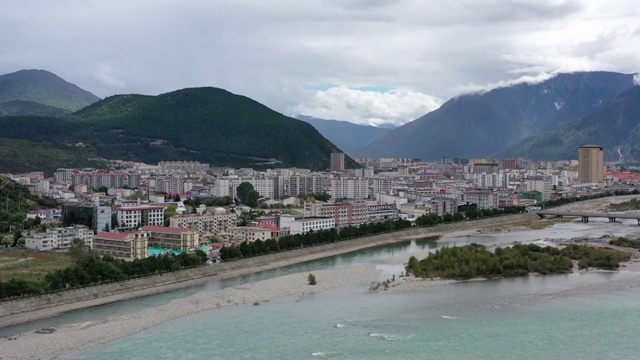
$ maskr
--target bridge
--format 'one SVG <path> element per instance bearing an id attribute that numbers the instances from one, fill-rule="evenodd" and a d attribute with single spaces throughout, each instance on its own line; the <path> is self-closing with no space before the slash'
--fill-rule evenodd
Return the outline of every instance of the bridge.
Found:
<path id="1" fill-rule="evenodd" d="M 536 212 L 541 219 L 547 216 L 566 217 L 580 217 L 582 222 L 588 222 L 590 218 L 608 218 L 609 222 L 614 222 L 618 219 L 636 219 L 640 227 L 640 215 L 634 214 L 627 214 L 604 212 L 577 212 L 554 210 L 544 210 Z"/>

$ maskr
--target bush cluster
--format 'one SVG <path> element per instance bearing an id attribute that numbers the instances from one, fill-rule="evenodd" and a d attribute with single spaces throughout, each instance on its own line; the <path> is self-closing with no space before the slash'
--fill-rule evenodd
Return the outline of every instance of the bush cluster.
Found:
<path id="1" fill-rule="evenodd" d="M 589 247 L 585 245 L 573 244 L 561 249 L 549 246 L 543 247 L 533 244 L 524 245 L 520 244 L 505 248 L 497 247 L 494 252 L 489 251 L 485 246 L 476 244 L 457 247 L 445 247 L 435 251 L 426 258 L 419 261 L 412 255 L 405 269 L 418 277 L 431 278 L 455 279 L 462 280 L 480 277 L 484 278 L 521 276 L 531 273 L 547 274 L 572 272 L 573 260 L 578 261 L 579 268 L 587 268 L 592 267 L 612 270 L 619 268 L 619 262 L 629 260 L 628 254 L 610 249 Z"/>

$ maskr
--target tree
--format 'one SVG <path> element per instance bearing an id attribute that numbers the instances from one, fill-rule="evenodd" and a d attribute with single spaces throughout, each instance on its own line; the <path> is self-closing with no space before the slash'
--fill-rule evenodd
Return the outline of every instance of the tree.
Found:
<path id="1" fill-rule="evenodd" d="M 317 283 L 316 278 L 314 274 L 310 273 L 307 278 L 309 285 L 316 285 Z"/>
<path id="2" fill-rule="evenodd" d="M 13 242 L 12 246 L 17 246 L 18 241 L 22 236 L 22 232 L 18 229 L 16 229 L 13 234 Z"/>
<path id="3" fill-rule="evenodd" d="M 12 244 L 13 240 L 13 238 L 11 236 L 7 235 L 1 238 L 1 244 L 6 247 Z"/>
<path id="4" fill-rule="evenodd" d="M 253 207 L 257 207 L 258 203 L 257 201 L 259 198 L 259 194 L 254 188 L 252 184 L 248 182 L 242 182 L 237 188 L 236 192 L 237 196 L 240 201 L 248 206 Z"/>
<path id="5" fill-rule="evenodd" d="M 181 199 L 179 195 L 177 194 L 173 197 L 173 201 L 176 202 L 182 201 L 181 200 Z"/>

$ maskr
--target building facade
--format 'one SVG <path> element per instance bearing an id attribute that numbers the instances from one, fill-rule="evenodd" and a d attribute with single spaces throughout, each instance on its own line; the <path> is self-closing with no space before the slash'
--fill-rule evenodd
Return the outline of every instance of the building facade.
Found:
<path id="1" fill-rule="evenodd" d="M 45 232 L 35 233 L 25 239 L 25 246 L 30 249 L 34 249 L 38 250 L 45 249 L 68 249 L 71 245 L 74 238 L 82 240 L 85 245 L 91 247 L 93 242 L 94 234 L 93 230 L 86 226 L 82 225 L 73 225 L 75 226 L 67 227 L 47 228 Z"/>
<path id="2" fill-rule="evenodd" d="M 183 252 L 192 251 L 200 246 L 200 236 L 199 232 L 189 229 L 185 229 L 160 226 L 143 226 L 140 230 L 148 233 L 148 246 L 152 246 L 162 248 L 166 248 L 179 250 Z"/>
<path id="3" fill-rule="evenodd" d="M 603 148 L 596 145 L 586 145 L 578 147 L 578 183 L 598 183 L 603 181 L 604 169 L 605 169 Z"/>
<path id="4" fill-rule="evenodd" d="M 116 258 L 131 261 L 135 259 L 142 259 L 148 257 L 148 239 L 149 233 L 144 231 L 137 231 L 133 232 L 101 232 L 94 236 L 93 249 L 104 255 L 110 255 Z"/>
<path id="5" fill-rule="evenodd" d="M 330 156 L 330 171 L 334 171 L 339 172 L 344 170 L 345 168 L 345 164 L 344 153 L 331 153 Z"/>
<path id="6" fill-rule="evenodd" d="M 219 210 L 217 209 L 212 213 L 206 213 L 201 215 L 193 214 L 176 215 L 170 218 L 170 227 L 196 230 L 203 235 L 212 236 L 216 236 L 222 232 L 226 232 L 230 228 L 236 226 L 237 220 L 237 216 L 235 213 L 229 212 L 223 209 Z"/>
<path id="7" fill-rule="evenodd" d="M 164 223 L 164 206 L 126 206 L 116 208 L 118 225 L 121 228 L 136 228 L 140 226 L 150 225 L 155 226 L 162 226 Z"/>

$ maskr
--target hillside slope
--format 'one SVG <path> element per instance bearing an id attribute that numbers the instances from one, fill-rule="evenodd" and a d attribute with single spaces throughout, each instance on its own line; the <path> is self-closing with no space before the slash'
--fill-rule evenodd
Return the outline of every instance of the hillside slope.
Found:
<path id="1" fill-rule="evenodd" d="M 43 142 L 53 145 L 61 149 L 79 151 L 89 156 L 156 163 L 160 161 L 199 161 L 221 166 L 248 167 L 271 167 L 292 166 L 319 170 L 328 168 L 330 153 L 340 150 L 307 123 L 284 116 L 251 99 L 216 88 L 194 88 L 180 90 L 158 96 L 124 95 L 113 96 L 93 104 L 71 115 L 62 118 L 8 117 L 0 118 L 0 125 L 8 129 L 0 137 Z M 348 158 L 348 165 L 355 166 L 354 161 Z"/>
<path id="2" fill-rule="evenodd" d="M 619 160 L 621 156 L 627 159 L 640 159 L 640 87 L 637 86 L 631 90 L 616 97 L 598 111 L 582 118 L 568 123 L 562 127 L 530 137 L 518 144 L 495 155 L 499 157 L 524 157 L 539 160 L 575 159 L 577 157 L 578 147 L 585 144 L 594 144 L 603 146 L 606 160 Z"/>
<path id="3" fill-rule="evenodd" d="M 10 74 L 0 75 L 0 103 L 16 100 L 28 101 L 68 111 L 69 112 L 78 110 L 99 100 L 99 98 L 89 92 L 82 89 L 77 86 L 66 81 L 54 74 L 44 70 L 21 70 Z M 29 113 L 33 115 L 39 114 Z"/>
<path id="4" fill-rule="evenodd" d="M 321 119 L 303 115 L 298 115 L 296 118 L 310 124 L 320 132 L 324 136 L 346 153 L 352 155 L 389 132 L 393 128 L 381 128 L 373 126 L 355 124 L 347 121 L 329 120 Z"/>
<path id="5" fill-rule="evenodd" d="M 528 136 L 561 126 L 567 122 L 597 111 L 612 98 L 633 87 L 633 74 L 625 74 L 606 72 L 583 72 L 579 73 L 560 74 L 541 83 L 531 84 L 524 83 L 508 87 L 498 88 L 485 93 L 479 93 L 459 96 L 448 101 L 442 107 L 390 132 L 361 151 L 359 155 L 375 158 L 384 156 L 401 157 L 419 157 L 426 160 L 434 160 L 443 155 L 477 158 L 489 156 L 519 142 Z"/>

